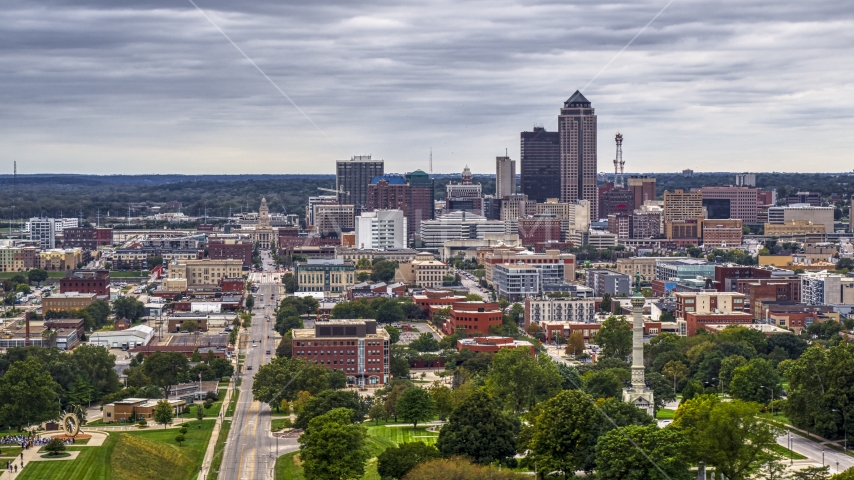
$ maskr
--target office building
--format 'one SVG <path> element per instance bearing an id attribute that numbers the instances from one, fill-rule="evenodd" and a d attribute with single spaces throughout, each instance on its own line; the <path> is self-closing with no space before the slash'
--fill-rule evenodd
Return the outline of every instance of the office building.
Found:
<path id="1" fill-rule="evenodd" d="M 598 203 L 598 195 L 596 178 L 597 172 L 597 118 L 590 102 L 577 90 L 564 104 L 560 111 L 558 119 L 561 155 L 561 166 L 560 170 L 561 184 L 561 202 L 570 203 L 583 199 L 589 201 L 593 212 L 599 212 Z"/>
<path id="2" fill-rule="evenodd" d="M 743 173 L 741 174 L 736 174 L 735 179 L 735 186 L 752 187 L 756 186 L 756 173 Z"/>
<path id="3" fill-rule="evenodd" d="M 495 220 L 488 220 L 484 217 L 460 211 L 456 211 L 439 217 L 433 220 L 422 221 L 421 230 L 421 238 L 424 248 L 433 249 L 441 249 L 447 241 L 453 241 L 473 239 L 485 240 L 487 234 L 506 235 L 508 228 L 506 222 Z"/>
<path id="4" fill-rule="evenodd" d="M 627 258 L 618 258 L 616 261 L 616 271 L 625 275 L 634 276 L 637 272 L 641 277 L 642 281 L 649 282 L 655 279 L 655 269 L 657 261 L 657 257 L 631 257 Z"/>
<path id="5" fill-rule="evenodd" d="M 298 286 L 297 291 L 302 292 L 340 293 L 346 291 L 347 287 L 355 285 L 355 266 L 352 262 L 348 262 L 338 259 L 310 259 L 306 262 L 295 262 L 295 277 Z"/>
<path id="6" fill-rule="evenodd" d="M 664 218 L 665 222 L 673 220 L 701 219 L 704 218 L 703 199 L 703 195 L 701 191 L 693 192 L 685 192 L 681 189 L 677 189 L 673 192 L 665 191 L 663 197 L 663 204 Z"/>
<path id="7" fill-rule="evenodd" d="M 98 246 L 107 246 L 112 244 L 112 229 L 108 228 L 80 227 L 71 227 L 63 229 L 63 247 L 68 248 L 80 248 L 84 250 L 96 250 Z"/>
<path id="8" fill-rule="evenodd" d="M 214 260 L 235 259 L 239 259 L 243 262 L 243 266 L 248 267 L 252 267 L 252 259 L 253 245 L 250 238 L 244 235 L 211 235 L 208 240 L 208 253 L 209 258 Z"/>
<path id="9" fill-rule="evenodd" d="M 337 196 L 333 195 L 329 195 L 327 196 L 312 196 L 308 197 L 308 203 L 306 207 L 305 222 L 306 228 L 315 225 L 314 216 L 314 206 L 321 204 L 329 205 L 330 204 L 338 204 Z"/>
<path id="10" fill-rule="evenodd" d="M 724 293 L 714 292 L 675 292 L 674 296 L 676 301 L 675 313 L 676 319 L 686 322 L 686 332 L 689 337 L 697 334 L 697 329 L 709 325 L 745 325 L 752 324 L 752 314 L 745 312 L 745 295 L 738 293 L 728 292 Z"/>
<path id="11" fill-rule="evenodd" d="M 367 211 L 400 209 L 407 220 L 407 235 L 411 240 L 419 230 L 422 221 L 432 219 L 434 198 L 433 187 L 433 182 L 426 173 L 420 170 L 403 175 L 386 175 L 375 177 L 369 185 L 368 202 Z"/>
<path id="12" fill-rule="evenodd" d="M 356 247 L 363 249 L 403 249 L 408 246 L 407 237 L 407 220 L 402 210 L 396 209 L 394 210 L 379 210 L 364 212 L 356 218 Z"/>
<path id="13" fill-rule="evenodd" d="M 77 247 L 72 249 L 55 249 L 45 250 L 38 252 L 37 256 L 39 264 L 39 268 L 49 271 L 57 271 L 70 270 L 82 267 L 83 261 L 83 251 Z"/>
<path id="14" fill-rule="evenodd" d="M 521 264 L 501 264 L 493 266 L 492 272 L 492 284 L 499 296 L 507 298 L 511 301 L 519 300 L 529 296 L 536 296 L 542 294 L 541 272 L 536 266 L 532 266 Z"/>
<path id="15" fill-rule="evenodd" d="M 75 292 L 83 294 L 93 294 L 104 297 L 109 296 L 110 276 L 109 270 L 74 270 L 67 273 L 65 277 L 60 280 L 60 293 L 66 293 Z"/>
<path id="16" fill-rule="evenodd" d="M 161 281 L 163 290 L 171 292 L 200 291 L 214 291 L 221 285 L 223 280 L 242 277 L 243 273 L 243 259 L 203 259 L 199 260 L 189 260 L 181 261 L 175 260 L 168 264 L 168 276 Z"/>
<path id="17" fill-rule="evenodd" d="M 472 173 L 466 164 L 461 176 L 461 184 L 450 183 L 446 185 L 445 213 L 449 213 L 453 211 L 462 211 L 479 215 L 483 215 L 484 211 L 484 204 L 481 184 L 474 184 L 472 180 Z"/>
<path id="18" fill-rule="evenodd" d="M 703 244 L 706 249 L 717 248 L 724 250 L 740 246 L 742 242 L 743 229 L 743 223 L 741 219 L 719 220 L 708 220 L 701 220 L 701 225 Z"/>
<path id="19" fill-rule="evenodd" d="M 355 226 L 354 217 L 355 205 L 326 204 L 316 204 L 314 207 L 314 224 L 316 232 L 322 236 L 340 236 L 341 232 L 348 232 L 353 231 Z"/>
<path id="20" fill-rule="evenodd" d="M 599 203 L 599 214 L 598 218 L 603 219 L 608 218 L 609 215 L 616 213 L 628 213 L 633 211 L 635 202 L 632 190 L 620 187 L 601 192 Z"/>
<path id="21" fill-rule="evenodd" d="M 511 160 L 510 157 L 505 156 L 503 157 L 496 157 L 496 190 L 495 197 L 500 198 L 517 193 L 516 192 L 516 164 L 515 160 Z"/>
<path id="22" fill-rule="evenodd" d="M 657 260 L 655 279 L 663 281 L 676 281 L 678 282 L 687 280 L 708 279 L 714 278 L 715 272 L 715 265 L 704 260 L 689 258 L 683 258 L 668 257 Z"/>
<path id="23" fill-rule="evenodd" d="M 354 156 L 349 160 L 340 160 L 336 162 L 336 190 L 338 190 L 338 203 L 342 205 L 353 205 L 353 216 L 359 215 L 368 205 L 368 186 L 373 178 L 384 175 L 384 160 L 373 160 L 370 155 L 362 156 Z"/>
<path id="24" fill-rule="evenodd" d="M 648 201 L 654 201 L 656 198 L 656 180 L 654 177 L 642 176 L 633 176 L 628 178 L 627 184 L 628 190 L 632 191 L 632 195 L 634 202 L 634 206 L 630 208 L 633 210 L 640 209 L 643 204 Z"/>
<path id="25" fill-rule="evenodd" d="M 314 328 L 306 329 L 294 329 L 292 345 L 293 357 L 324 366 L 328 369 L 342 371 L 347 377 L 347 383 L 354 386 L 383 385 L 389 381 L 389 358 L 390 335 L 384 328 L 378 328 L 376 320 L 330 320 L 316 323 Z"/>
<path id="26" fill-rule="evenodd" d="M 52 218 L 31 218 L 28 223 L 29 227 L 29 240 L 38 242 L 40 248 L 44 250 L 48 249 L 52 249 L 56 247 L 56 220 Z"/>
<path id="27" fill-rule="evenodd" d="M 466 336 L 472 336 L 477 334 L 486 335 L 490 334 L 490 327 L 502 325 L 503 319 L 503 313 L 498 303 L 470 301 L 464 301 L 462 302 L 457 302 L 451 305 L 449 318 L 442 327 L 445 334 L 449 335 L 453 334 L 459 329 L 464 331 Z"/>
<path id="28" fill-rule="evenodd" d="M 434 216 L 435 195 L 434 182 L 427 173 L 421 170 L 416 170 L 405 175 L 406 180 L 409 185 L 408 209 L 405 213 L 407 220 L 407 225 L 409 233 L 409 237 L 413 238 L 416 233 L 420 231 L 421 223 L 426 220 L 432 220 Z"/>
<path id="29" fill-rule="evenodd" d="M 758 196 L 759 190 L 755 188 L 745 187 L 723 186 L 701 187 L 702 200 L 702 204 L 707 206 L 708 214 L 708 218 L 717 219 L 724 219 L 728 218 L 741 220 L 746 224 L 757 224 L 758 206 Z M 713 216 L 713 210 L 716 212 L 719 207 L 716 203 L 713 207 L 707 202 L 711 200 L 727 200 L 729 209 L 727 218 L 717 215 Z"/>
<path id="30" fill-rule="evenodd" d="M 501 198 L 501 209 L 499 219 L 505 221 L 514 221 L 520 217 L 524 217 L 528 215 L 532 215 L 536 213 L 536 204 L 528 199 L 527 195 L 523 194 L 514 194 Z"/>
<path id="31" fill-rule="evenodd" d="M 609 270 L 593 269 L 587 269 L 585 275 L 585 282 L 587 287 L 594 289 L 594 296 L 600 297 L 607 293 L 612 297 L 617 296 L 627 296 L 631 293 L 632 281 L 630 276 Z"/>
<path id="32" fill-rule="evenodd" d="M 482 262 L 485 270 L 485 280 L 489 283 L 493 283 L 493 271 L 495 266 L 500 264 L 511 265 L 525 265 L 548 269 L 543 279 L 545 285 L 550 285 L 575 282 L 575 255 L 568 253 L 563 253 L 558 250 L 547 250 L 541 253 L 535 253 L 521 248 L 496 246 L 489 252 L 484 254 Z"/>
<path id="33" fill-rule="evenodd" d="M 38 247 L 17 247 L 16 246 L 0 246 L 0 271 L 5 272 L 22 272 L 34 268 L 39 268 Z"/>
<path id="34" fill-rule="evenodd" d="M 531 217 L 519 218 L 517 228 L 520 241 L 523 246 L 533 248 L 537 245 L 552 242 L 560 242 L 564 241 L 564 235 L 566 220 L 562 220 L 549 215 L 536 215 Z"/>
<path id="35" fill-rule="evenodd" d="M 798 226 L 804 227 L 810 225 L 819 226 L 823 226 L 825 233 L 834 233 L 834 207 L 830 207 L 814 206 L 803 203 L 800 204 L 793 204 L 783 207 L 770 207 L 768 210 L 768 224 L 773 225 L 784 225 L 796 227 Z M 797 227 L 792 230 L 798 230 Z"/>
<path id="36" fill-rule="evenodd" d="M 98 299 L 96 293 L 87 293 L 69 292 L 65 293 L 53 294 L 42 299 L 42 309 L 44 313 L 52 310 L 77 310 L 86 308 Z"/>
<path id="37" fill-rule="evenodd" d="M 787 205 L 803 204 L 807 204 L 811 206 L 818 207 L 822 205 L 821 197 L 820 193 L 816 192 L 796 192 L 787 196 L 786 201 Z"/>
<path id="38" fill-rule="evenodd" d="M 407 263 L 400 263 L 395 273 L 395 277 L 394 281 L 413 286 L 418 286 L 426 288 L 434 288 L 442 286 L 444 281 L 444 277 L 449 274 L 448 265 L 436 259 L 428 252 L 419 252 L 413 260 Z"/>
<path id="39" fill-rule="evenodd" d="M 531 132 L 521 132 L 521 150 L 520 167 L 521 193 L 525 194 L 533 201 L 540 203 L 545 202 L 550 198 L 561 198 L 561 177 L 555 173 L 561 171 L 561 159 L 560 136 L 559 132 L 547 132 L 543 127 L 535 126 Z"/>

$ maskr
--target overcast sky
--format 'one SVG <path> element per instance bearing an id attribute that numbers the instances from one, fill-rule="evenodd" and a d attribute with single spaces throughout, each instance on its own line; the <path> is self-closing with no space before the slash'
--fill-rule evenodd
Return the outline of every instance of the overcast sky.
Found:
<path id="1" fill-rule="evenodd" d="M 676 0 L 615 60 L 615 55 L 666 5 L 668 0 L 602 1 L 459 0 L 385 1 L 195 0 L 198 5 L 306 114 L 302 114 L 187 0 L 3 0 L 0 13 L 0 172 L 9 174 L 16 159 L 19 173 L 334 173 L 334 161 L 359 153 L 385 159 L 387 172 L 427 169 L 431 146 L 434 172 L 460 171 L 467 163 L 474 173 L 494 173 L 494 157 L 505 153 L 519 159 L 519 133 L 539 123 L 554 131 L 561 104 L 578 88 L 592 102 L 599 119 L 599 171 L 612 171 L 615 132 L 623 133 L 626 171 L 844 171 L 854 169 L 854 11 L 850 0 Z"/>

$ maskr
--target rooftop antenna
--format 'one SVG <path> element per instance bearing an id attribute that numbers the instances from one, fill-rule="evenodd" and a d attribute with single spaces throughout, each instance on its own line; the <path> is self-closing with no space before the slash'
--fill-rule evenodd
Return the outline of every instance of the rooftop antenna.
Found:
<path id="1" fill-rule="evenodd" d="M 433 171 L 433 164 L 432 151 L 432 147 L 430 147 L 429 164 L 429 171 L 432 175 Z"/>
<path id="2" fill-rule="evenodd" d="M 616 159 L 614 160 L 615 170 L 615 177 L 617 174 L 617 168 L 619 168 L 619 180 L 619 184 L 622 186 L 622 178 L 624 167 L 625 162 L 622 158 L 622 146 L 623 138 L 622 134 L 618 132 L 615 137 L 616 145 Z M 617 184 L 618 182 L 615 178 L 615 184 Z"/>
<path id="3" fill-rule="evenodd" d="M 10 223 L 10 232 L 9 237 L 12 238 L 12 224 L 14 221 L 15 211 L 17 196 L 17 163 L 18 162 L 14 161 L 13 166 L 13 188 L 12 211 L 12 217 Z"/>

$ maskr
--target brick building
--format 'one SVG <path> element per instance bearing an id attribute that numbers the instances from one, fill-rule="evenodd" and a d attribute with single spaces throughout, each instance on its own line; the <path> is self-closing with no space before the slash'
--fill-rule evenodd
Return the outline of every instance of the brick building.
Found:
<path id="1" fill-rule="evenodd" d="M 73 310 L 85 308 L 92 304 L 96 299 L 97 295 L 93 293 L 81 293 L 72 292 L 66 293 L 54 294 L 48 297 L 42 298 L 42 309 L 44 313 L 51 310 Z"/>
<path id="2" fill-rule="evenodd" d="M 252 256 L 253 246 L 249 237 L 241 236 L 236 236 L 231 238 L 221 237 L 209 237 L 208 254 L 209 258 L 215 260 L 238 259 L 243 261 L 243 266 L 248 267 L 252 267 Z"/>
<path id="3" fill-rule="evenodd" d="M 459 339 L 457 342 L 457 350 L 470 350 L 476 352 L 496 353 L 502 349 L 507 349 L 524 348 L 528 349 L 532 357 L 535 353 L 535 349 L 534 345 L 527 341 L 523 340 L 517 340 L 511 337 L 488 336 L 484 337 L 476 337 Z"/>
<path id="4" fill-rule="evenodd" d="M 463 329 L 467 336 L 477 334 L 488 335 L 490 326 L 501 325 L 503 321 L 503 313 L 497 303 L 470 301 L 454 303 L 451 307 L 450 316 L 443 326 L 443 331 L 449 335 L 455 333 L 457 329 Z"/>
<path id="5" fill-rule="evenodd" d="M 705 292 L 680 292 L 673 294 L 676 300 L 675 315 L 678 320 L 684 320 L 687 324 L 687 335 L 692 336 L 696 334 L 697 329 L 706 324 L 715 325 L 740 324 L 752 324 L 753 316 L 745 311 L 745 296 L 739 293 L 731 292 L 720 293 L 703 291 Z"/>
<path id="6" fill-rule="evenodd" d="M 105 296 L 109 296 L 110 276 L 109 270 L 76 270 L 68 272 L 64 278 L 60 279 L 60 293 L 76 292 L 86 294 L 94 294 L 100 297 Z"/>
<path id="7" fill-rule="evenodd" d="M 67 248 L 79 248 L 87 250 L 96 250 L 98 246 L 107 246 L 112 245 L 112 228 L 80 227 L 72 227 L 63 229 L 63 246 Z"/>
<path id="8" fill-rule="evenodd" d="M 740 246 L 742 242 L 743 231 L 742 230 L 743 225 L 741 219 L 717 220 L 711 220 L 707 219 L 701 221 L 702 239 L 704 247 L 708 249 L 717 248 L 727 249 Z"/>
<path id="9" fill-rule="evenodd" d="M 322 365 L 331 370 L 342 370 L 347 377 L 348 384 L 361 386 L 370 385 L 385 385 L 389 380 L 389 355 L 390 335 L 382 328 L 378 328 L 375 320 L 331 320 L 317 323 L 313 329 L 293 329 L 293 357 Z"/>
<path id="10" fill-rule="evenodd" d="M 533 217 L 521 218 L 518 219 L 518 234 L 522 245 L 526 247 L 533 247 L 540 243 L 555 242 L 559 242 L 563 241 L 564 221 L 553 216 L 538 215 Z"/>
<path id="11" fill-rule="evenodd" d="M 748 266 L 730 265 L 714 265 L 714 288 L 719 292 L 737 292 L 738 281 L 745 279 L 764 279 L 771 278 L 772 274 L 771 270 Z"/>
<path id="12" fill-rule="evenodd" d="M 425 313 L 432 319 L 433 311 L 449 307 L 455 303 L 465 301 L 466 296 L 457 295 L 453 292 L 448 290 L 432 290 L 426 289 L 420 294 L 412 295 L 413 304 L 420 306 Z"/>

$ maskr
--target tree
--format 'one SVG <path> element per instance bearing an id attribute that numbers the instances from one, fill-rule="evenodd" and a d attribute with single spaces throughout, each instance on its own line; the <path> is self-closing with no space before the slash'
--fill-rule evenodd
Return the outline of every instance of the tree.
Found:
<path id="1" fill-rule="evenodd" d="M 483 301 L 483 297 L 481 295 L 468 293 L 466 296 L 466 301 L 474 301 L 481 302 Z"/>
<path id="2" fill-rule="evenodd" d="M 289 330 L 287 333 L 283 335 L 276 349 L 276 353 L 277 357 L 282 358 L 291 358 L 293 354 L 293 343 L 292 334 Z"/>
<path id="3" fill-rule="evenodd" d="M 395 384 L 386 395 L 383 404 L 387 417 L 392 417 L 396 424 L 398 415 L 397 408 L 397 403 L 403 392 L 408 387 L 405 385 Z"/>
<path id="4" fill-rule="evenodd" d="M 779 387 L 780 379 L 776 370 L 770 361 L 758 357 L 752 359 L 745 365 L 739 366 L 733 370 L 732 379 L 728 390 L 733 397 L 741 400 L 767 403 L 772 400 L 772 395 L 779 399 L 780 391 Z"/>
<path id="5" fill-rule="evenodd" d="M 390 334 L 390 344 L 394 344 L 398 342 L 401 334 L 401 330 L 391 325 L 387 325 L 383 328 Z"/>
<path id="6" fill-rule="evenodd" d="M 182 329 L 188 331 L 186 332 L 192 333 L 198 330 L 199 330 L 199 323 L 194 320 L 187 320 L 181 324 Z"/>
<path id="7" fill-rule="evenodd" d="M 155 385 L 163 389 L 164 397 L 168 399 L 168 395 L 170 387 L 177 384 L 181 375 L 188 371 L 188 359 L 184 354 L 177 352 L 165 352 L 156 351 L 146 359 L 142 366 L 144 374 L 149 377 Z"/>
<path id="8" fill-rule="evenodd" d="M 585 346 L 584 339 L 580 331 L 576 331 L 571 334 L 567 340 L 567 346 L 565 352 L 567 355 L 571 355 L 575 356 L 584 353 Z"/>
<path id="9" fill-rule="evenodd" d="M 288 272 L 283 275 L 282 279 L 283 285 L 284 283 L 286 293 L 294 293 L 298 287 L 293 273 Z"/>
<path id="10" fill-rule="evenodd" d="M 383 420 L 387 419 L 387 414 L 385 409 L 381 403 L 377 402 L 372 405 L 368 412 L 368 417 L 376 422 L 377 426 L 379 424 L 379 420 Z"/>
<path id="11" fill-rule="evenodd" d="M 844 270 L 842 269 L 854 270 L 854 259 L 850 258 L 841 258 L 836 264 L 836 270 Z"/>
<path id="12" fill-rule="evenodd" d="M 417 423 L 429 420 L 434 416 L 435 406 L 430 394 L 427 390 L 416 387 L 405 389 L 398 401 L 397 406 L 397 412 L 404 422 L 413 423 L 413 429 L 417 429 Z"/>
<path id="13" fill-rule="evenodd" d="M 584 391 L 588 393 L 593 399 L 601 398 L 605 399 L 610 398 L 616 398 L 620 396 L 622 391 L 622 382 L 613 371 L 606 371 L 600 370 L 598 371 L 590 371 L 583 376 L 583 385 Z"/>
<path id="14" fill-rule="evenodd" d="M 385 282 L 387 283 L 394 279 L 396 270 L 398 266 L 398 262 L 381 259 L 374 261 L 370 278 L 373 282 Z"/>
<path id="15" fill-rule="evenodd" d="M 792 473 L 791 480 L 826 480 L 830 479 L 829 468 L 829 464 L 821 467 L 815 466 L 810 466 L 798 471 Z"/>
<path id="16" fill-rule="evenodd" d="M 656 425 L 641 426 L 634 425 L 613 429 L 599 438 L 596 445 L 596 477 L 617 480 L 689 480 L 693 477 L 689 471 L 689 464 L 682 453 L 690 447 L 683 433 L 677 429 L 671 428 L 659 429 Z"/>
<path id="17" fill-rule="evenodd" d="M 529 479 L 530 477 L 507 470 L 501 471 L 491 466 L 484 466 L 473 464 L 461 456 L 448 459 L 438 459 L 424 462 L 417 465 L 406 475 L 405 480 L 518 480 Z"/>
<path id="18" fill-rule="evenodd" d="M 198 348 L 199 347 L 195 348 L 191 355 L 190 360 L 190 362 L 201 362 L 202 358 Z"/>
<path id="19" fill-rule="evenodd" d="M 168 401 L 164 399 L 157 402 L 153 411 L 152 416 L 155 421 L 161 424 L 166 428 L 167 424 L 171 423 L 174 417 L 174 411 L 172 405 Z"/>
<path id="20" fill-rule="evenodd" d="M 443 456 L 462 455 L 478 463 L 487 464 L 513 456 L 516 452 L 516 438 L 520 425 L 518 420 L 502 411 L 498 402 L 481 388 L 463 400 L 450 416 L 448 422 L 441 429 L 436 446 Z"/>
<path id="21" fill-rule="evenodd" d="M 196 412 L 196 417 L 199 422 L 199 429 L 201 426 L 201 422 L 205 416 L 203 406 L 201 405 L 197 405 Z"/>
<path id="22" fill-rule="evenodd" d="M 91 325 L 87 324 L 86 328 L 90 330 L 101 327 L 101 326 L 105 325 L 110 314 L 111 310 L 109 303 L 103 300 L 96 300 L 84 309 L 91 317 L 92 323 Z"/>
<path id="23" fill-rule="evenodd" d="M 325 390 L 307 400 L 298 414 L 294 424 L 296 428 L 306 428 L 312 419 L 335 409 L 344 408 L 351 412 L 352 415 L 351 422 L 362 422 L 367 411 L 366 405 L 356 391 L 339 391 Z"/>
<path id="24" fill-rule="evenodd" d="M 624 359 L 630 354 L 632 346 L 632 328 L 628 321 L 623 317 L 609 316 L 602 324 L 595 337 L 595 343 L 602 348 L 602 356 L 606 357 Z"/>
<path id="25" fill-rule="evenodd" d="M 532 413 L 531 423 L 522 436 L 526 438 L 525 446 L 528 450 L 528 457 L 539 469 L 538 475 L 556 470 L 563 472 L 565 478 L 573 478 L 575 471 L 583 469 L 596 444 L 595 425 L 599 420 L 596 408 L 583 392 L 576 390 L 566 390 L 538 406 L 537 410 Z"/>
<path id="26" fill-rule="evenodd" d="M 21 293 L 25 295 L 27 295 L 31 293 L 31 289 L 29 285 L 28 285 L 24 283 L 16 285 L 15 290 L 16 293 Z"/>
<path id="27" fill-rule="evenodd" d="M 329 389 L 329 371 L 323 366 L 297 358 L 273 358 L 270 363 L 261 366 L 255 375 L 252 388 L 254 399 L 267 403 L 272 407 L 277 407 L 282 399 L 293 401 L 296 397 L 298 392 L 305 391 L 312 395 L 316 395 L 325 390 Z"/>
<path id="28" fill-rule="evenodd" d="M 667 378 L 673 380 L 673 391 L 676 392 L 676 383 L 686 378 L 690 372 L 689 367 L 679 361 L 673 360 L 664 365 L 660 372 Z"/>
<path id="29" fill-rule="evenodd" d="M 43 269 L 32 269 L 27 272 L 28 281 L 32 283 L 36 283 L 40 286 L 41 282 L 47 280 L 48 276 L 48 272 Z"/>
<path id="30" fill-rule="evenodd" d="M 549 398 L 562 389 L 563 378 L 554 363 L 545 354 L 533 358 L 527 349 L 502 349 L 492 356 L 492 361 L 486 381 L 486 386 L 496 399 L 507 408 L 518 413 L 530 408 L 539 402 Z"/>
<path id="31" fill-rule="evenodd" d="M 216 358 L 209 362 L 210 367 L 214 374 L 217 379 L 221 379 L 225 377 L 229 377 L 233 375 L 234 369 L 233 365 L 227 359 L 221 358 Z"/>
<path id="32" fill-rule="evenodd" d="M 140 319 L 145 314 L 144 304 L 132 297 L 121 297 L 113 302 L 113 311 L 117 319 L 126 318 L 132 322 Z"/>
<path id="33" fill-rule="evenodd" d="M 450 388 L 436 381 L 428 389 L 435 406 L 436 412 L 442 421 L 446 420 L 453 410 L 454 406 L 453 398 L 453 394 Z"/>
<path id="34" fill-rule="evenodd" d="M 251 293 L 249 294 L 248 294 L 245 300 L 245 308 L 248 312 L 249 311 L 253 310 L 255 301 L 254 297 Z"/>
<path id="35" fill-rule="evenodd" d="M 352 413 L 345 408 L 338 408 L 312 419 L 303 435 L 299 437 L 300 453 L 306 479 L 340 480 L 361 478 L 364 474 L 364 463 L 370 456 L 366 442 L 367 435 L 365 427 L 351 423 Z"/>
<path id="36" fill-rule="evenodd" d="M 45 452 L 46 450 L 51 455 L 57 455 L 65 451 L 66 447 L 63 441 L 58 438 L 52 438 L 44 447 Z"/>
<path id="37" fill-rule="evenodd" d="M 683 402 L 679 407 L 674 418 L 673 426 L 683 429 L 691 446 L 685 453 L 689 461 L 702 461 L 715 467 L 718 473 L 733 479 L 742 479 L 759 468 L 765 460 L 765 449 L 776 444 L 776 437 L 781 433 L 778 427 L 768 422 L 766 417 L 759 415 L 759 404 L 737 400 L 723 402 L 715 395 L 701 395 Z"/>
<path id="38" fill-rule="evenodd" d="M 71 359 L 75 367 L 80 371 L 85 372 L 91 385 L 95 388 L 95 394 L 93 400 L 99 400 L 103 395 L 117 391 L 121 388 L 121 383 L 115 369 L 115 355 L 111 354 L 108 350 L 102 347 L 93 345 L 82 345 L 74 349 L 71 355 Z"/>
<path id="39" fill-rule="evenodd" d="M 606 292 L 603 296 L 602 300 L 600 303 L 600 311 L 609 313 L 612 311 L 611 298 L 610 294 Z"/>
<path id="40" fill-rule="evenodd" d="M 0 423 L 20 428 L 32 424 L 36 424 L 59 417 L 59 406 L 56 399 L 62 387 L 53 380 L 45 365 L 33 356 L 25 360 L 12 363 L 0 380 Z"/>
<path id="41" fill-rule="evenodd" d="M 182 446 L 182 442 L 185 441 L 185 437 L 184 434 L 180 434 L 175 437 L 175 441 L 180 444 L 178 445 L 181 446 Z"/>
<path id="42" fill-rule="evenodd" d="M 434 338 L 433 334 L 429 332 L 421 333 L 418 338 L 414 340 L 410 343 L 410 347 L 420 352 L 434 352 L 439 350 L 439 342 Z"/>
<path id="43" fill-rule="evenodd" d="M 293 329 L 299 329 L 304 327 L 304 323 L 297 310 L 291 306 L 287 306 L 283 308 L 281 306 L 277 313 L 274 328 L 277 332 L 284 336 Z"/>
<path id="44" fill-rule="evenodd" d="M 426 461 L 440 458 L 440 453 L 436 448 L 419 441 L 420 442 L 407 442 L 394 446 L 388 448 L 379 455 L 377 461 L 377 471 L 382 478 L 401 479 L 411 470 L 417 465 Z"/>

